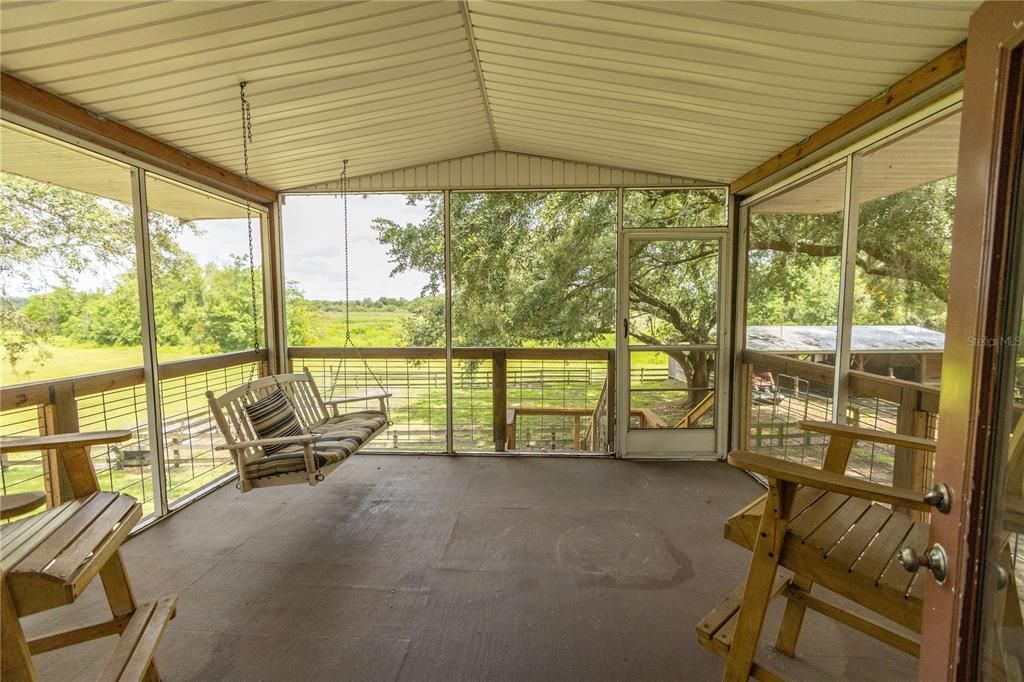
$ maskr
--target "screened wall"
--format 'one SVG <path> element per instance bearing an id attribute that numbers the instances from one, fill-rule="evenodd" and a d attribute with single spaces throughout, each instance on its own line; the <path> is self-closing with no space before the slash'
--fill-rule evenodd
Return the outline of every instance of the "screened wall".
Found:
<path id="1" fill-rule="evenodd" d="M 582 190 L 509 190 L 342 194 L 327 185 L 320 194 L 285 194 L 282 212 L 284 279 L 292 367 L 309 367 L 327 394 L 366 395 L 378 378 L 391 395 L 393 428 L 371 449 L 606 454 L 614 451 L 616 369 L 621 357 L 615 338 L 628 327 L 633 341 L 643 344 L 650 329 L 673 348 L 641 347 L 627 357 L 633 397 L 627 406 L 629 422 L 640 428 L 667 428 L 677 423 L 714 389 L 719 354 L 707 344 L 716 344 L 720 302 L 719 267 L 729 260 L 716 241 L 705 259 L 686 258 L 695 241 L 672 241 L 688 230 L 709 228 L 724 233 L 727 227 L 727 190 L 723 187 L 598 188 Z M 665 259 L 683 259 L 681 266 L 650 282 L 620 258 L 626 234 L 659 232 L 632 261 L 655 271 Z M 686 427 L 716 428 L 715 411 L 704 408 Z M 644 303 L 616 283 L 621 273 L 646 291 Z M 633 301 L 629 323 L 616 319 L 620 299 Z M 348 219 L 349 282 L 344 278 L 346 202 Z M 431 175 L 395 172 L 394 178 L 412 179 L 414 186 Z M 689 287 L 691 273 L 703 272 L 701 286 Z M 701 345 L 700 350 L 676 350 L 679 343 Z M 345 336 L 346 309 L 351 339 Z M 595 182 L 612 175 L 596 173 Z"/>
<path id="2" fill-rule="evenodd" d="M 228 454 L 214 449 L 222 441 L 207 407 L 206 390 L 221 393 L 265 372 L 265 349 L 262 252 L 265 212 L 189 185 L 166 175 L 91 151 L 6 121 L 0 123 L 0 224 L 6 237 L 0 250 L 0 350 L 2 354 L 0 428 L 5 436 L 126 429 L 133 433 L 130 442 L 93 449 L 92 458 L 102 487 L 137 497 L 148 515 L 160 515 L 235 470 Z M 51 490 L 51 475 L 40 452 L 5 456 L 1 481 L 3 494 L 47 489 L 52 503 L 63 498 L 61 489 Z M 255 270 L 250 274 L 250 243 Z"/>
<path id="3" fill-rule="evenodd" d="M 957 104 L 906 123 L 824 166 L 743 204 L 741 229 L 745 244 L 745 293 L 742 317 L 745 337 L 739 370 L 743 382 L 736 436 L 747 447 L 788 459 L 819 463 L 823 455 L 823 440 L 798 428 L 799 420 L 825 420 L 934 438 L 938 429 L 937 416 L 946 315 L 960 117 Z M 921 454 L 884 446 L 856 448 L 849 471 L 875 481 L 924 488 L 929 484 L 933 462 Z"/>

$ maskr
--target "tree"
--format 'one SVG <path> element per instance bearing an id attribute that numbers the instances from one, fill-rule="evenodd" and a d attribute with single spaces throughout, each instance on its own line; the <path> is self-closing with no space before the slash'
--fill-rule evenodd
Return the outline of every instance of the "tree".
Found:
<path id="1" fill-rule="evenodd" d="M 451 194 L 453 330 L 456 345 L 512 346 L 537 343 L 569 346 L 609 342 L 615 326 L 615 194 L 610 192 L 453 193 Z M 629 334 L 639 341 L 706 343 L 717 325 L 717 252 L 704 243 L 656 241 L 637 249 L 633 255 L 638 275 L 630 289 L 632 316 Z M 372 223 L 399 273 L 411 268 L 428 274 L 427 293 L 436 295 L 442 292 L 444 271 L 441 202 L 436 196 L 410 198 L 425 203 L 429 215 L 422 223 L 403 225 L 381 218 Z M 724 195 L 715 189 L 686 192 L 657 191 L 637 193 L 628 210 L 636 225 L 685 224 L 721 224 L 724 220 Z M 412 344 L 433 346 L 443 338 L 443 307 L 439 299 L 415 312 L 410 326 Z M 707 352 L 671 353 L 685 371 L 690 386 L 707 388 L 711 364 Z M 693 275 L 690 287 L 679 287 L 680 268 Z M 665 268 L 674 263 L 676 277 L 669 276 Z"/>
<path id="2" fill-rule="evenodd" d="M 614 329 L 615 237 L 615 197 L 608 192 L 497 193 L 455 193 L 451 194 L 453 333 L 456 345 L 587 344 L 605 342 Z M 863 203 L 857 263 L 863 294 L 871 299 L 870 309 L 890 319 L 902 308 L 904 320 L 937 321 L 944 309 L 954 180 L 947 180 Z M 842 215 L 834 214 L 757 214 L 750 236 L 748 311 L 750 323 L 836 324 L 838 299 L 838 261 L 842 247 Z M 629 336 L 644 345 L 713 343 L 718 329 L 718 253 L 712 242 L 655 240 L 635 244 L 631 256 Z M 438 195 L 409 198 L 429 209 L 422 223 L 402 225 L 380 218 L 372 223 L 394 264 L 394 272 L 416 270 L 427 273 L 429 282 L 423 294 L 434 297 L 415 310 L 409 325 L 410 341 L 416 345 L 434 345 L 443 338 L 443 206 Z M 711 226 L 725 223 L 724 194 L 719 190 L 651 190 L 627 193 L 626 222 L 629 227 Z M 685 372 L 691 402 L 699 400 L 710 383 L 714 357 L 708 351 L 670 352 Z"/>
<path id="3" fill-rule="evenodd" d="M 946 178 L 860 203 L 858 225 L 855 324 L 915 324 L 943 331 L 948 293 L 949 262 L 956 185 L 955 178 Z M 839 212 L 827 213 L 755 213 L 751 220 L 748 266 L 748 324 L 836 324 L 838 317 L 839 283 L 842 248 L 843 215 Z"/>
<path id="4" fill-rule="evenodd" d="M 55 334 L 63 332 L 51 323 L 65 314 L 59 309 L 70 300 L 63 294 L 36 303 L 37 308 L 28 315 L 16 303 L 19 298 L 58 289 L 70 290 L 82 274 L 134 269 L 135 230 L 131 206 L 119 202 L 7 173 L 0 173 L 0 331 L 1 351 L 9 362 L 15 362 L 26 353 L 45 354 L 45 343 Z M 154 264 L 172 264 L 184 255 L 175 242 L 183 231 L 196 229 L 191 224 L 166 216 L 153 216 L 149 222 Z M 56 307 L 44 315 L 37 307 L 50 304 Z"/>

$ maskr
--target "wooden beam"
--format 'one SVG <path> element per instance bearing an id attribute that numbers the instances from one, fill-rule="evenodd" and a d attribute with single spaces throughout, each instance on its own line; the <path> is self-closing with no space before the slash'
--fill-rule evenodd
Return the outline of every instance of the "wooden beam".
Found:
<path id="1" fill-rule="evenodd" d="M 730 193 L 741 194 L 747 189 L 792 164 L 837 141 L 875 119 L 909 102 L 945 80 L 962 72 L 965 67 L 966 45 L 964 41 L 903 78 L 891 86 L 880 95 L 864 102 L 803 140 L 774 156 L 730 184 Z"/>
<path id="2" fill-rule="evenodd" d="M 263 204 L 268 204 L 276 200 L 277 191 L 254 182 L 248 182 L 242 177 L 226 169 L 188 154 L 174 147 L 124 125 L 97 115 L 78 105 L 69 102 L 5 73 L 0 73 L 0 109 L 30 119 L 155 166 L 212 186 L 225 192 Z"/>

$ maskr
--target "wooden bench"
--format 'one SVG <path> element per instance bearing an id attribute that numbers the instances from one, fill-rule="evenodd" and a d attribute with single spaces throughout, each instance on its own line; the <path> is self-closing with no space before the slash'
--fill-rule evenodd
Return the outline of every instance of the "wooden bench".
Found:
<path id="1" fill-rule="evenodd" d="M 931 440 L 821 422 L 801 422 L 802 428 L 831 436 L 821 470 L 753 453 L 736 451 L 729 455 L 730 464 L 767 478 L 770 490 L 732 516 L 726 523 L 725 537 L 753 551 L 747 580 L 697 626 L 698 642 L 727 661 L 725 680 L 746 680 L 750 675 L 760 680 L 780 680 L 774 672 L 753 661 L 767 607 L 777 595 L 788 600 L 775 647 L 785 655 L 794 655 L 806 608 L 810 608 L 916 657 L 923 609 L 922 596 L 926 575 L 909 572 L 896 560 L 900 549 L 910 546 L 922 554 L 928 546 L 929 527 L 898 511 L 902 508 L 928 513 L 931 509 L 921 493 L 876 484 L 844 475 L 854 443 L 861 440 L 934 453 L 935 443 Z M 851 600 L 883 618 L 856 613 L 834 595 Z M 781 567 L 793 572 L 792 578 L 777 571 Z M 814 583 L 826 589 L 811 593 Z"/>
<path id="2" fill-rule="evenodd" d="M 0 548 L 0 576 L 3 582 L 0 597 L 0 676 L 5 680 L 36 680 L 32 655 L 112 635 L 121 636 L 101 679 L 159 679 L 153 656 L 168 621 L 175 616 L 176 596 L 139 606 L 135 601 L 119 548 L 143 513 L 136 499 L 123 494 L 101 491 L 88 452 L 90 446 L 130 440 L 130 431 L 101 432 L 0 440 L 0 452 L 19 452 L 46 449 L 56 450 L 67 473 L 74 498 L 42 513 L 16 521 L 3 527 Z M 100 576 L 111 611 L 112 619 L 27 640 L 19 618 L 74 602 L 96 575 Z"/>

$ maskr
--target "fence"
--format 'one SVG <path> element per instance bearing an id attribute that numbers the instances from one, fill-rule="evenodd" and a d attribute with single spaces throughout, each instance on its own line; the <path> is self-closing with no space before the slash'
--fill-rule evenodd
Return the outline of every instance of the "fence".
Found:
<path id="1" fill-rule="evenodd" d="M 453 350 L 452 395 L 452 433 L 454 449 L 464 451 L 575 451 L 610 452 L 615 420 L 608 417 L 609 379 L 614 376 L 614 351 L 601 349 L 513 348 L 457 348 Z M 385 437 L 373 441 L 371 449 L 445 451 L 447 422 L 446 355 L 444 348 L 375 348 L 371 349 L 291 347 L 288 351 L 293 369 L 308 367 L 326 396 L 361 395 L 377 389 L 374 376 L 391 392 L 390 407 L 393 425 Z"/>
<path id="2" fill-rule="evenodd" d="M 153 437 L 162 437 L 165 455 L 163 478 L 167 498 L 171 508 L 195 491 L 233 472 L 230 456 L 213 448 L 222 441 L 207 407 L 205 391 L 223 392 L 261 374 L 265 352 L 247 351 L 160 364 L 159 396 L 163 421 L 158 429 L 152 429 L 147 416 L 145 374 L 139 367 L 0 388 L 0 427 L 4 436 L 20 436 L 115 429 L 131 430 L 132 440 L 121 444 L 93 448 L 91 455 L 102 489 L 123 492 L 138 498 L 148 515 L 155 510 Z M 0 469 L 2 494 L 45 489 L 50 505 L 62 500 L 61 484 L 45 453 L 22 453 L 5 458 Z"/>
<path id="3" fill-rule="evenodd" d="M 801 430 L 797 423 L 802 420 L 833 420 L 832 392 L 834 368 L 829 365 L 753 351 L 744 351 L 740 370 L 741 392 L 745 404 L 741 410 L 740 447 L 813 466 L 821 466 L 828 437 Z M 933 438 L 937 436 L 939 390 L 934 387 L 859 371 L 850 371 L 845 423 L 895 433 Z M 847 472 L 873 482 L 925 491 L 931 484 L 935 457 L 922 452 L 887 445 L 858 443 L 853 450 Z"/>

